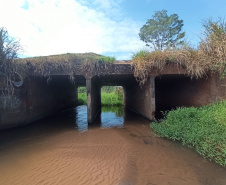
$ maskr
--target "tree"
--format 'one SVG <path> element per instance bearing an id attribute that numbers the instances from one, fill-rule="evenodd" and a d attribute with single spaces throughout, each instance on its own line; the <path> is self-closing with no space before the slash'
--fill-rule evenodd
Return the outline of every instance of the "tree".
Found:
<path id="1" fill-rule="evenodd" d="M 18 70 L 17 66 L 15 64 L 14 59 L 17 58 L 18 52 L 22 50 L 19 41 L 16 40 L 8 35 L 8 32 L 6 28 L 4 28 L 0 27 L 0 76 L 2 76 L 3 82 L 2 87 L 1 85 L 0 89 L 5 96 L 6 94 L 9 98 L 14 92 L 14 86 L 20 85 L 20 83 L 16 82 L 18 79 L 22 80 L 22 78 L 18 72 L 17 70 Z"/>
<path id="2" fill-rule="evenodd" d="M 163 11 L 157 11 L 152 18 L 153 19 L 148 19 L 148 20 L 144 26 L 140 29 L 140 31 L 139 35 L 141 40 L 145 42 L 147 46 L 153 46 L 155 50 L 162 50 L 168 47 L 174 47 L 176 46 L 184 43 L 183 39 L 185 35 L 185 32 L 181 32 L 183 25 L 183 20 L 179 20 L 179 18 L 177 14 L 173 14 L 169 16 L 167 15 L 167 11 L 165 10 L 161 10 Z"/>

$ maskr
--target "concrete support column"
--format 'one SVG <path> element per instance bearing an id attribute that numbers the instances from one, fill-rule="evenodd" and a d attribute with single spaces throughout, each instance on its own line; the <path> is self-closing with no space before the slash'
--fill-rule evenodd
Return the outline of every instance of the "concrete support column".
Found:
<path id="1" fill-rule="evenodd" d="M 141 115 L 150 120 L 153 120 L 155 117 L 155 84 L 154 77 L 149 77 L 143 87 L 141 88 L 137 82 L 132 85 L 124 87 L 124 95 L 125 99 L 124 99 L 126 107 Z"/>
<path id="2" fill-rule="evenodd" d="M 98 77 L 96 76 L 95 76 L 91 78 L 87 78 L 86 81 L 87 99 L 87 118 L 88 124 L 93 123 L 95 119 L 101 108 L 101 89 Z"/>

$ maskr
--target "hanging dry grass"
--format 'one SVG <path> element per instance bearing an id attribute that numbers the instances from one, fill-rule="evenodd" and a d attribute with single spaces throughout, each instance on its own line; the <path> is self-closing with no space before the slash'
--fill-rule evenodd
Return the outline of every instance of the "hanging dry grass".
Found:
<path id="1" fill-rule="evenodd" d="M 199 78 L 206 74 L 209 68 L 208 65 L 209 67 L 208 61 L 204 60 L 201 53 L 198 51 L 193 50 L 193 49 L 188 47 L 184 47 L 179 50 L 175 50 L 155 51 L 150 53 L 146 52 L 141 52 L 136 55 L 133 59 L 134 74 L 136 78 L 139 82 L 141 86 L 145 83 L 148 76 L 151 70 L 154 69 L 163 70 L 164 66 L 174 64 L 179 68 L 182 68 L 186 70 L 189 76 L 190 74 L 191 78 Z"/>
<path id="2" fill-rule="evenodd" d="M 205 35 L 204 39 L 202 39 L 199 47 L 199 51 L 201 52 L 203 56 L 206 60 L 210 60 L 212 63 L 211 68 L 212 66 L 212 70 L 217 71 L 220 73 L 222 78 L 226 76 L 226 24 L 224 20 L 220 19 L 216 21 L 214 21 L 210 19 L 211 20 L 205 21 L 203 25 L 205 28 L 204 36 Z"/>
<path id="3" fill-rule="evenodd" d="M 167 49 L 163 51 L 156 51 L 152 52 L 142 51 L 135 55 L 133 59 L 134 75 L 141 86 L 145 83 L 150 72 L 153 69 L 163 70 L 164 66 L 171 64 L 176 64 L 177 67 L 180 67 L 186 70 L 188 75 L 192 78 L 200 78 L 206 75 L 209 71 L 218 72 L 222 77 L 226 76 L 226 26 L 225 22 L 221 21 L 217 22 L 210 21 L 204 24 L 204 26 L 206 29 L 205 35 L 205 39 L 201 40 L 198 50 L 196 50 L 190 47 L 184 46 L 182 48 L 178 49 L 171 50 Z"/>
<path id="4" fill-rule="evenodd" d="M 83 72 L 86 73 L 94 73 L 98 71 L 99 69 L 99 65 L 103 63 L 113 63 L 115 59 L 116 58 L 103 56 L 93 53 L 81 53 L 75 54 L 67 53 L 69 54 L 55 55 L 40 57 L 35 57 L 31 58 L 19 59 L 17 61 L 18 64 L 23 65 L 26 69 L 26 71 L 31 73 L 34 75 L 38 76 L 49 77 L 48 80 L 51 80 L 50 76 L 55 72 L 63 72 L 67 74 L 69 74 L 71 80 L 73 81 L 74 79 L 74 74 Z"/>

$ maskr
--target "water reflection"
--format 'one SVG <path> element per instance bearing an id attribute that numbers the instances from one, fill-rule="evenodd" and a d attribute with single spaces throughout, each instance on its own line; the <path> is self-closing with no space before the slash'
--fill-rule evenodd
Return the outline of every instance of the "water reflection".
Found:
<path id="1" fill-rule="evenodd" d="M 119 127 L 123 127 L 124 122 L 123 113 L 123 106 L 105 106 L 101 108 L 101 127 L 104 128 Z"/>
<path id="2" fill-rule="evenodd" d="M 87 124 L 87 106 L 80 106 L 75 108 L 23 127 L 4 131 L 0 131 L 0 184 L 9 185 L 15 184 L 19 185 L 42 184 L 75 184 L 80 185 L 87 184 L 91 185 L 98 184 L 102 185 L 111 184 L 134 184 L 138 185 L 151 184 L 199 185 L 203 184 L 226 185 L 226 180 L 225 176 L 226 169 L 215 164 L 205 160 L 192 150 L 176 143 L 152 136 L 150 132 L 150 122 L 128 110 L 123 111 L 123 107 L 102 107 L 102 112 L 96 122 L 90 125 Z M 101 129 L 99 128 L 122 127 L 125 129 Z"/>
<path id="3" fill-rule="evenodd" d="M 87 131 L 89 126 L 91 127 L 97 126 L 103 128 L 122 127 L 123 127 L 124 121 L 123 115 L 124 109 L 124 107 L 122 106 L 104 106 L 101 108 L 101 112 L 97 117 L 94 124 L 90 125 L 88 125 L 87 120 L 87 106 L 83 105 L 75 108 L 74 109 L 75 113 L 76 111 L 75 127 L 78 131 L 82 132 Z"/>
<path id="4" fill-rule="evenodd" d="M 75 126 L 76 124 L 75 128 L 79 131 L 86 131 L 88 130 L 87 115 L 87 106 L 83 105 L 81 106 L 77 106 L 79 107 L 74 108 L 74 110 L 76 113 L 76 117 Z"/>

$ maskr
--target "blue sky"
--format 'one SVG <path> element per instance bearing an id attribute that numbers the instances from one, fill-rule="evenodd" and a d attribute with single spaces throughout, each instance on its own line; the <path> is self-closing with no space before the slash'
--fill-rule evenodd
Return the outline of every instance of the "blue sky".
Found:
<path id="1" fill-rule="evenodd" d="M 175 13 L 179 15 L 179 18 L 184 20 L 184 25 L 183 29 L 186 33 L 186 39 L 194 46 L 198 45 L 202 30 L 202 21 L 210 18 L 214 19 L 218 17 L 226 18 L 226 4 L 225 0 L 190 0 L 188 1 L 176 0 L 88 0 L 0 0 L 0 27 L 6 27 L 10 35 L 19 39 L 24 49 L 23 56 L 38 56 L 67 53 L 74 53 L 93 52 L 106 55 L 114 56 L 118 59 L 130 59 L 133 54 L 138 51 L 145 48 L 145 44 L 139 39 L 139 30 L 156 11 L 164 9 L 168 11 L 168 15 Z"/>

